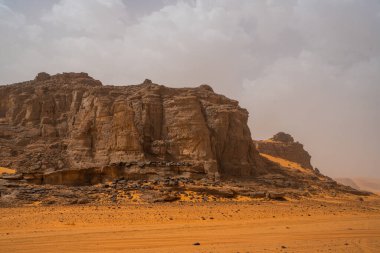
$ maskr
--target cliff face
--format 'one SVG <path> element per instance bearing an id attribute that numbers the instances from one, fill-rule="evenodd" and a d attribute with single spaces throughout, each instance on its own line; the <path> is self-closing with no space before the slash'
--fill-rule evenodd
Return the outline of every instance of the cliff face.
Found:
<path id="1" fill-rule="evenodd" d="M 186 88 L 174 89 L 155 84 L 147 79 L 143 84 L 131 86 L 103 86 L 100 81 L 95 80 L 84 73 L 64 73 L 51 76 L 45 73 L 41 73 L 32 81 L 0 87 L 0 166 L 15 168 L 20 172 L 44 173 L 58 170 L 98 168 L 117 165 L 119 169 L 133 171 L 137 174 L 141 172 L 155 174 L 162 170 L 178 173 L 182 171 L 192 173 L 202 173 L 210 177 L 227 176 L 251 176 L 261 172 L 260 162 L 247 125 L 248 111 L 239 107 L 238 102 L 217 94 L 206 84 L 196 88 Z"/>
<path id="2" fill-rule="evenodd" d="M 269 155 L 274 157 L 278 157 L 286 160 L 300 164 L 303 167 L 309 169 L 313 169 L 311 162 L 311 157 L 309 153 L 304 149 L 302 144 L 298 142 L 294 142 L 294 140 L 292 136 L 286 133 L 280 132 L 268 140 L 258 141 L 254 141 L 257 150 L 261 153 Z"/>

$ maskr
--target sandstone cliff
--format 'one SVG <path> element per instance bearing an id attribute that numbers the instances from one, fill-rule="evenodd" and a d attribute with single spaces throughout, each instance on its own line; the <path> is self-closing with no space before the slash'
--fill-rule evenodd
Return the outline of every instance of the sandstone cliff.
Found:
<path id="1" fill-rule="evenodd" d="M 311 157 L 309 153 L 304 149 L 302 144 L 298 142 L 295 142 L 292 136 L 286 133 L 280 132 L 273 136 L 271 139 L 267 140 L 258 141 L 254 141 L 256 148 L 260 153 L 269 155 L 274 157 L 278 157 L 286 160 L 300 164 L 303 168 L 312 169 L 311 161 Z"/>
<path id="2" fill-rule="evenodd" d="M 247 110 L 240 108 L 238 102 L 217 94 L 207 85 L 202 85 L 196 88 L 170 88 L 145 80 L 143 84 L 128 86 L 106 86 L 84 73 L 65 73 L 50 76 L 46 73 L 40 73 L 34 80 L 16 84 L 0 86 L 0 166 L 15 168 L 19 172 L 36 174 L 41 173 L 53 173 L 58 170 L 86 170 L 81 177 L 90 171 L 99 170 L 103 173 L 129 175 L 168 175 L 181 173 L 206 175 L 212 178 L 234 176 L 251 176 L 263 172 L 261 162 L 251 138 L 251 134 L 247 124 L 248 114 Z"/>

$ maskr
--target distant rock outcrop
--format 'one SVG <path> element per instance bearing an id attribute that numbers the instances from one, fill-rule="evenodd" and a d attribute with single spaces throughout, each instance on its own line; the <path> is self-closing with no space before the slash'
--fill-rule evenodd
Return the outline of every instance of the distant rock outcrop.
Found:
<path id="1" fill-rule="evenodd" d="M 217 94 L 207 84 L 196 88 L 170 88 L 155 84 L 147 79 L 143 84 L 128 86 L 103 86 L 101 82 L 92 78 L 86 73 L 66 73 L 54 75 L 40 72 L 34 80 L 11 85 L 0 86 L 0 166 L 15 168 L 18 172 L 50 175 L 48 180 L 64 180 L 61 178 L 79 178 L 86 174 L 98 171 L 109 176 L 115 175 L 119 176 L 189 174 L 198 174 L 213 178 L 233 176 L 249 177 L 264 171 L 260 159 L 251 138 L 251 134 L 247 124 L 248 114 L 247 110 L 240 108 L 238 102 Z M 59 176 L 53 173 L 62 170 L 72 171 Z M 73 170 L 79 170 L 81 175 L 73 175 Z"/>
<path id="2" fill-rule="evenodd" d="M 294 142 L 294 138 L 290 135 L 282 132 L 279 132 L 270 139 L 269 140 L 255 141 L 254 142 L 257 150 L 261 153 L 285 159 L 286 160 L 300 164 L 303 167 L 309 169 L 313 169 L 311 162 L 311 157 L 309 153 L 304 149 L 302 144 L 298 142 Z"/>
<path id="3" fill-rule="evenodd" d="M 380 195 L 380 179 L 375 177 L 371 178 L 354 177 L 352 178 L 335 178 L 336 181 L 341 184 L 349 186 L 355 189 L 365 191 L 369 191 L 377 194 Z"/>
<path id="4" fill-rule="evenodd" d="M 349 178 L 335 178 L 334 180 L 343 185 L 345 185 L 353 188 L 357 190 L 361 190 L 359 186 L 354 182 L 355 181 Z"/>

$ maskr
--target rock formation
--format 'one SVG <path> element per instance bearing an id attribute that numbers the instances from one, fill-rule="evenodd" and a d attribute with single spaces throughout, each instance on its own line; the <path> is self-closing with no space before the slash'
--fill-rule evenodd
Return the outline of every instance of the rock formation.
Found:
<path id="1" fill-rule="evenodd" d="M 85 73 L 64 73 L 51 76 L 40 72 L 34 80 L 0 87 L 0 206 L 16 206 L 38 202 L 46 204 L 125 203 L 138 202 L 164 202 L 185 199 L 204 201 L 211 199 L 263 198 L 270 200 L 296 199 L 322 194 L 334 196 L 338 193 L 366 196 L 371 194 L 338 184 L 333 180 L 312 169 L 309 154 L 288 134 L 278 133 L 271 139 L 264 141 L 252 141 L 250 131 L 247 125 L 248 111 L 239 107 L 238 102 L 214 93 L 211 87 L 204 85 L 194 88 L 170 88 L 156 84 L 147 79 L 142 84 L 129 86 L 105 86 Z M 71 188 L 62 185 L 76 186 Z"/>
<path id="2" fill-rule="evenodd" d="M 148 80 L 141 84 L 128 86 L 106 86 L 84 73 L 66 73 L 54 75 L 39 73 L 34 80 L 0 87 L 0 166 L 13 168 L 32 179 L 41 174 L 45 174 L 45 179 L 58 181 L 75 179 L 79 180 L 89 173 L 110 176 L 163 176 L 176 174 L 189 175 L 202 175 L 212 178 L 236 176 L 250 177 L 262 173 L 264 169 L 251 138 L 250 130 L 247 125 L 248 114 L 247 110 L 240 108 L 238 102 L 217 94 L 207 85 L 202 85 L 196 88 L 170 88 L 155 84 Z M 56 171 L 67 171 L 63 174 Z"/>
<path id="3" fill-rule="evenodd" d="M 270 139 L 261 141 L 254 141 L 257 150 L 261 153 L 277 157 L 300 164 L 303 167 L 309 169 L 313 169 L 311 162 L 311 157 L 309 153 L 304 149 L 302 144 L 298 142 L 294 142 L 294 140 L 292 136 L 283 132 L 279 132 Z"/>

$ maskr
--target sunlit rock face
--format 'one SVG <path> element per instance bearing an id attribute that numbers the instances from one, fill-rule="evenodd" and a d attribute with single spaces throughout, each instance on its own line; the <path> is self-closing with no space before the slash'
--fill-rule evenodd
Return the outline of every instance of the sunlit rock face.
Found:
<path id="1" fill-rule="evenodd" d="M 257 150 L 261 153 L 270 155 L 276 157 L 282 158 L 289 161 L 295 162 L 299 164 L 303 167 L 309 169 L 313 169 L 311 162 L 311 158 L 310 154 L 306 151 L 301 143 L 295 142 L 292 136 L 283 132 L 279 132 L 271 138 L 267 140 L 259 141 L 254 141 Z"/>
<path id="2" fill-rule="evenodd" d="M 50 76 L 46 73 L 40 73 L 34 80 L 16 84 L 0 86 L 0 166 L 15 168 L 20 172 L 29 173 L 52 173 L 58 170 L 80 170 L 94 168 L 105 170 L 109 166 L 122 170 L 125 175 L 134 174 L 164 175 L 183 173 L 202 175 L 213 178 L 235 176 L 240 177 L 253 176 L 263 172 L 260 159 L 251 138 L 251 134 L 247 125 L 248 111 L 239 107 L 238 102 L 217 94 L 208 85 L 202 85 L 197 88 L 170 88 L 145 80 L 143 84 L 128 86 L 105 86 L 85 73 L 65 73 Z"/>

